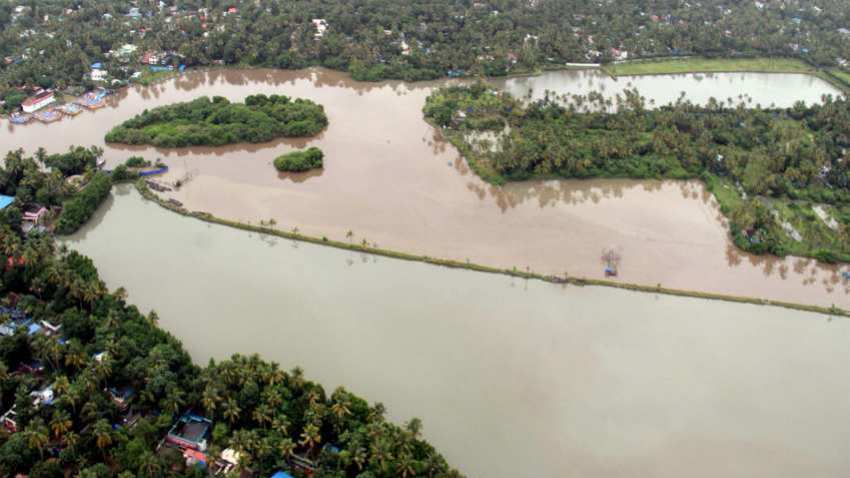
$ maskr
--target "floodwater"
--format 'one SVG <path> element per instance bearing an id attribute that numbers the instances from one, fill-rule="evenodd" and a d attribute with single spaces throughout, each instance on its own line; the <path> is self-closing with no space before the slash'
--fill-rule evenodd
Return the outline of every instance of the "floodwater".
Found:
<path id="1" fill-rule="evenodd" d="M 340 385 L 387 406 L 390 417 L 399 422 L 418 416 L 424 420 L 424 434 L 454 466 L 471 477 L 597 477 L 712 478 L 720 476 L 759 478 L 837 477 L 850 474 L 847 365 L 850 361 L 850 321 L 783 309 L 637 293 L 608 288 L 563 286 L 389 259 L 260 235 L 190 219 L 166 211 L 125 186 L 119 188 L 90 224 L 65 242 L 94 260 L 110 288 L 127 287 L 130 302 L 158 312 L 162 326 L 180 338 L 198 363 L 236 353 L 258 353 L 287 367 L 301 365 L 329 390 Z"/>
<path id="2" fill-rule="evenodd" d="M 734 105 L 744 101 L 749 105 L 788 107 L 800 100 L 808 104 L 820 102 L 823 95 L 839 96 L 841 92 L 831 85 L 811 75 L 774 73 L 716 73 L 632 76 L 613 78 L 598 70 L 566 70 L 549 72 L 544 75 L 503 79 L 493 82 L 499 87 L 520 98 L 541 99 L 547 91 L 557 95 L 570 94 L 586 94 L 592 91 L 600 92 L 606 97 L 612 97 L 628 88 L 634 88 L 657 106 L 674 102 L 682 95 L 691 102 L 704 104 L 712 97 L 720 101 L 732 100 Z"/>
<path id="3" fill-rule="evenodd" d="M 561 180 L 514 183 L 504 187 L 489 186 L 472 173 L 457 151 L 422 119 L 421 107 L 436 83 L 359 83 L 338 72 L 319 69 L 298 71 L 262 70 L 227 70 L 197 71 L 155 86 L 122 91 L 107 109 L 50 125 L 8 126 L 2 144 L 34 151 L 39 144 L 51 151 L 62 151 L 72 144 L 102 144 L 106 130 L 148 108 L 204 96 L 222 95 L 236 101 L 256 92 L 309 98 L 324 105 L 331 125 L 315 138 L 226 147 L 170 150 L 104 144 L 108 161 L 114 165 L 133 154 L 163 159 L 172 169 L 161 181 L 186 183 L 179 191 L 167 194 L 190 209 L 206 211 L 221 217 L 256 223 L 274 219 L 279 228 L 341 240 L 362 241 L 405 252 L 549 274 L 601 278 L 605 270 L 600 258 L 604 249 L 612 247 L 621 253 L 620 279 L 627 282 L 736 295 L 751 296 L 850 309 L 850 284 L 836 270 L 801 258 L 776 259 L 743 254 L 732 245 L 716 203 L 700 183 L 609 180 Z M 736 93 L 758 94 L 772 75 L 734 74 L 711 77 L 679 76 L 677 86 L 695 91 L 707 85 L 721 98 Z M 321 147 L 325 154 L 324 170 L 296 175 L 277 173 L 271 162 L 278 154 L 308 145 Z M 579 93 L 600 82 L 615 83 L 598 72 L 567 71 L 507 80 L 508 85 L 534 83 L 550 89 L 555 84 L 572 85 Z M 813 93 L 800 84 L 812 85 L 817 94 L 831 87 L 817 79 L 801 75 L 779 75 L 774 90 L 777 100 L 811 99 Z M 649 90 L 661 100 L 667 89 Z"/>

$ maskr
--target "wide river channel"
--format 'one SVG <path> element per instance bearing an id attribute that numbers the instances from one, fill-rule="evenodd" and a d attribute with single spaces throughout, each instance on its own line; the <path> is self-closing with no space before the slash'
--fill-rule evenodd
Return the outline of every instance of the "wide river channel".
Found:
<path id="1" fill-rule="evenodd" d="M 108 285 L 127 287 L 130 302 L 158 311 L 161 325 L 179 337 L 198 363 L 236 353 L 257 353 L 288 366 L 303 365 L 308 375 L 331 389 L 340 385 L 387 406 L 390 418 L 400 422 L 415 416 L 424 419 L 424 436 L 468 477 L 594 477 L 715 478 L 721 476 L 779 478 L 847 476 L 850 471 L 850 426 L 850 382 L 846 376 L 850 357 L 850 320 L 769 307 L 638 293 L 602 287 L 572 287 L 407 262 L 254 234 L 172 214 L 124 185 L 92 222 L 67 243 L 93 258 Z"/>
<path id="2" fill-rule="evenodd" d="M 393 419 L 423 418 L 426 436 L 461 471 L 472 477 L 545 476 L 761 477 L 838 476 L 850 473 L 846 364 L 850 363 L 850 321 L 782 309 L 627 292 L 608 288 L 559 286 L 352 253 L 215 226 L 169 213 L 123 186 L 69 244 L 94 259 L 109 287 L 124 286 L 141 309 L 157 309 L 163 326 L 180 338 L 198 362 L 255 351 L 288 367 L 298 364 L 329 389 L 341 384 L 369 399 L 385 402 Z M 341 74 L 320 69 L 292 72 L 268 70 L 193 72 L 154 86 L 121 91 L 107 108 L 50 125 L 2 126 L 0 137 L 6 149 L 62 151 L 72 144 L 103 146 L 112 165 L 132 154 L 163 158 L 172 171 L 160 181 L 189 180 L 168 196 L 191 208 L 242 221 L 276 220 L 279 227 L 346 241 L 346 231 L 381 247 L 539 272 L 601 277 L 601 249 L 614 245 L 623 252 L 622 281 L 850 308 L 850 286 L 834 268 L 799 258 L 773 259 L 748 256 L 732 248 L 715 202 L 698 182 L 596 181 L 535 181 L 498 188 L 484 184 L 422 118 L 421 106 L 436 84 L 358 83 Z M 315 139 L 172 151 L 103 145 L 103 136 L 110 127 L 147 108 L 210 94 L 237 100 L 259 92 L 311 98 L 325 105 L 331 126 Z M 561 93 L 599 90 L 613 94 L 630 84 L 660 105 L 685 92 L 694 100 L 750 95 L 754 103 L 788 105 L 799 99 L 810 102 L 837 91 L 815 78 L 799 75 L 730 74 L 610 79 L 596 71 L 562 72 L 496 82 L 514 93 L 539 97 L 547 89 Z M 305 176 L 278 175 L 269 163 L 278 154 L 306 144 L 319 146 L 327 153 L 324 172 Z"/>

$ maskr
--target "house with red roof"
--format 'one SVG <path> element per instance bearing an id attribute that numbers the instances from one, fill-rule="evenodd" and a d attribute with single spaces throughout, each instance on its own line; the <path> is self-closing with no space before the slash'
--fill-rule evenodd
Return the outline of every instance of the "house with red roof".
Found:
<path id="1" fill-rule="evenodd" d="M 54 92 L 51 90 L 41 90 L 34 95 L 26 99 L 22 103 L 22 108 L 25 113 L 32 113 L 46 106 L 55 102 Z"/>

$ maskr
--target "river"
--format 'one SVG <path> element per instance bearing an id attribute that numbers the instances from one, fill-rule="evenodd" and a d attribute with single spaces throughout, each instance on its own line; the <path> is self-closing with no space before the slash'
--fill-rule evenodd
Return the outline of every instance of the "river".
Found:
<path id="1" fill-rule="evenodd" d="M 1 134 L 4 145 L 34 151 L 39 144 L 51 151 L 64 151 L 70 144 L 101 144 L 111 165 L 133 154 L 163 158 L 172 170 L 162 181 L 189 180 L 179 191 L 167 194 L 192 209 L 210 212 L 221 217 L 252 222 L 274 219 L 279 227 L 340 240 L 367 241 L 379 247 L 506 268 L 529 269 L 539 273 L 601 278 L 605 268 L 600 258 L 604 248 L 615 247 L 621 251 L 620 279 L 627 282 L 764 298 L 850 309 L 850 286 L 835 267 L 818 265 L 815 261 L 791 257 L 780 259 L 744 254 L 733 246 L 716 203 L 699 182 L 604 180 L 531 181 L 493 188 L 473 174 L 454 148 L 442 140 L 438 132 L 423 120 L 421 109 L 428 94 L 438 83 L 359 83 L 338 72 L 318 69 L 297 71 L 261 70 L 228 70 L 196 71 L 152 87 L 128 89 L 111 98 L 110 107 L 50 125 L 35 124 L 19 127 L 8 125 Z M 191 99 L 201 95 L 222 95 L 238 101 L 253 93 L 279 93 L 312 99 L 324 105 L 331 125 L 316 138 L 227 147 L 168 150 L 102 144 L 105 130 L 147 108 Z M 816 78 L 800 75 L 747 74 L 677 76 L 676 84 L 694 94 L 707 91 L 720 97 L 772 93 L 775 101 L 788 105 L 799 99 L 812 100 L 836 90 Z M 567 71 L 502 80 L 502 86 L 519 91 L 536 84 L 535 94 L 557 86 L 579 92 L 605 87 L 609 94 L 632 80 L 644 85 L 649 77 L 614 80 L 596 71 Z M 324 170 L 296 175 L 277 173 L 270 161 L 282 152 L 307 145 L 320 146 L 325 153 Z M 678 95 L 674 87 L 654 88 L 648 82 L 644 93 L 662 102 Z"/>
<path id="2" fill-rule="evenodd" d="M 391 418 L 400 422 L 416 415 L 424 420 L 424 436 L 469 477 L 564 476 L 688 478 L 734 476 L 782 478 L 846 476 L 850 471 L 848 415 L 850 388 L 846 368 L 850 360 L 850 320 L 775 308 L 631 292 L 609 288 L 563 286 L 395 260 L 254 234 L 179 216 L 143 200 L 135 191 L 123 185 L 83 230 L 65 242 L 93 259 L 110 288 L 126 287 L 130 302 L 158 311 L 161 325 L 181 339 L 198 363 L 236 353 L 256 353 L 289 367 L 298 364 L 330 390 L 339 385 L 386 405 Z"/>

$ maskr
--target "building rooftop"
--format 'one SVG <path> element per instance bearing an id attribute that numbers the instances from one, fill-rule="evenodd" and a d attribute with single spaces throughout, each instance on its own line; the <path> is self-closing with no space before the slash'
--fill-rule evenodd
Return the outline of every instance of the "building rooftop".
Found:
<path id="1" fill-rule="evenodd" d="M 14 196 L 0 195 L 0 210 L 4 209 L 14 202 Z"/>

